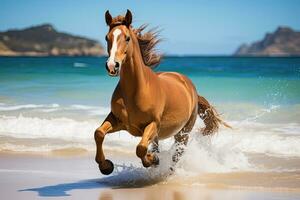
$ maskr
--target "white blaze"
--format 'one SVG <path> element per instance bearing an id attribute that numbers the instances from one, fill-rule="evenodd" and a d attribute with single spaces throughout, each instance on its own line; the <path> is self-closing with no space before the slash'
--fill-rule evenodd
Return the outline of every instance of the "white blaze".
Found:
<path id="1" fill-rule="evenodd" d="M 121 30 L 120 29 L 116 29 L 115 31 L 114 29 L 113 36 L 114 36 L 112 46 L 110 53 L 110 56 L 108 60 L 108 66 L 111 65 L 115 65 L 115 60 L 114 62 L 116 52 L 117 50 L 117 39 L 120 34 L 121 34 Z"/>

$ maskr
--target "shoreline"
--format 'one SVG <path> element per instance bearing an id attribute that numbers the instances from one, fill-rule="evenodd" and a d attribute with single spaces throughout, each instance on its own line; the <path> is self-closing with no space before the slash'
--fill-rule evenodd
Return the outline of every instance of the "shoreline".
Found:
<path id="1" fill-rule="evenodd" d="M 90 198 L 107 199 L 139 199 L 149 199 L 148 196 L 154 195 L 156 199 L 208 199 L 233 199 L 231 198 L 223 198 L 223 194 L 229 195 L 235 199 L 248 199 L 244 197 L 256 196 L 256 199 L 271 199 L 280 196 L 284 199 L 295 199 L 295 197 L 300 197 L 300 172 L 240 172 L 218 173 L 205 173 L 194 176 L 181 176 L 177 174 L 162 178 L 160 174 L 150 176 L 146 173 L 151 173 L 152 169 L 144 169 L 139 162 L 134 156 L 115 154 L 112 152 L 107 152 L 108 157 L 113 159 L 117 168 L 122 167 L 109 176 L 104 176 L 100 174 L 91 151 L 81 155 L 37 153 L 32 154 L 21 152 L 0 152 L 0 175 L 2 178 L 0 181 L 0 191 L 7 199 L 13 197 L 27 199 L 33 199 L 43 197 L 69 197 L 72 199 L 79 199 L 84 195 Z M 292 188 L 277 187 L 278 184 L 286 184 Z M 293 176 L 296 182 L 284 182 Z M 263 184 L 267 184 L 277 182 L 278 183 L 267 187 Z M 126 166 L 119 165 L 122 161 L 126 162 Z M 133 162 L 136 167 L 130 166 Z"/>

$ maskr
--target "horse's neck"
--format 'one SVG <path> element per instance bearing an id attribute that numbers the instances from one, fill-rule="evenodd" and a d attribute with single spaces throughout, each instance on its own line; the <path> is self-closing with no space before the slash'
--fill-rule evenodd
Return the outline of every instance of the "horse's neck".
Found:
<path id="1" fill-rule="evenodd" d="M 149 80 L 149 74 L 152 73 L 151 70 L 147 69 L 147 66 L 145 66 L 136 38 L 134 38 L 134 46 L 132 57 L 127 59 L 127 60 L 121 70 L 120 81 L 120 85 L 122 89 L 122 93 L 129 98 L 134 98 L 135 94 L 142 90 L 144 90 Z"/>

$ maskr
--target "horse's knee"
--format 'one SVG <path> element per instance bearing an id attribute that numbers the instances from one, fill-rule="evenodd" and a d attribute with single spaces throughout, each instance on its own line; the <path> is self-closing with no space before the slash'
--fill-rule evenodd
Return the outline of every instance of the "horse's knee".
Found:
<path id="1" fill-rule="evenodd" d="M 147 146 L 140 144 L 139 144 L 136 149 L 136 155 L 140 158 L 142 158 L 146 156 L 147 152 Z"/>
<path id="2" fill-rule="evenodd" d="M 99 128 L 95 130 L 94 134 L 94 138 L 96 142 L 101 141 L 103 141 L 105 134 L 105 132 L 100 128 Z"/>

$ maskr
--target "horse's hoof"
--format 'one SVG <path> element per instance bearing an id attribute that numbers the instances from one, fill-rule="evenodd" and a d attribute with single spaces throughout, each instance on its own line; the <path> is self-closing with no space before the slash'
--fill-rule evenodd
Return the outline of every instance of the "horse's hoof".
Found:
<path id="1" fill-rule="evenodd" d="M 101 163 L 101 166 L 99 163 L 99 168 L 102 174 L 107 175 L 111 174 L 112 173 L 114 169 L 114 165 L 110 160 L 106 159 L 104 163 Z"/>
<path id="2" fill-rule="evenodd" d="M 143 160 L 142 159 L 142 163 L 145 168 L 147 168 L 151 166 L 151 163 L 147 161 Z"/>
<path id="3" fill-rule="evenodd" d="M 144 159 L 142 159 L 142 162 L 143 166 L 147 168 L 151 166 L 155 166 L 159 165 L 159 157 L 154 153 L 148 153 Z"/>

